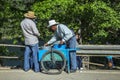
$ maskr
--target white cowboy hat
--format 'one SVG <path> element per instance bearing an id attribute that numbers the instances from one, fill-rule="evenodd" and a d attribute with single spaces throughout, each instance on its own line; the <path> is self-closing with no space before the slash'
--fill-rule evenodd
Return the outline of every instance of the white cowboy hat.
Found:
<path id="1" fill-rule="evenodd" d="M 54 20 L 50 20 L 49 23 L 50 24 L 46 27 L 50 28 L 51 26 L 59 24 L 59 23 Z"/>
<path id="2" fill-rule="evenodd" d="M 23 15 L 26 17 L 29 18 L 36 18 L 35 13 L 33 11 L 29 11 Z"/>

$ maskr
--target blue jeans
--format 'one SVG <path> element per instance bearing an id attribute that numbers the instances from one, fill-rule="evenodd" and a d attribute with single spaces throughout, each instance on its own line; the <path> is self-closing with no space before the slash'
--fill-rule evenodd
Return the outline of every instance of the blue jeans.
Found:
<path id="1" fill-rule="evenodd" d="M 69 55 L 70 54 L 71 69 L 72 70 L 76 70 L 77 68 L 77 64 L 76 55 L 76 51 L 70 51 Z M 69 40 L 68 39 L 68 43 L 67 41 L 68 48 L 72 49 L 76 49 L 76 37 L 75 36 L 73 37 Z"/>
<path id="2" fill-rule="evenodd" d="M 80 70 L 80 69 L 82 65 L 82 61 L 80 56 L 77 56 L 77 66 L 79 70 Z"/>
<path id="3" fill-rule="evenodd" d="M 39 72 L 40 71 L 39 67 L 38 58 L 38 53 L 39 47 L 38 49 L 38 44 L 33 44 L 35 45 L 26 45 L 25 49 L 24 58 L 24 70 L 27 71 L 31 68 L 32 64 L 34 66 L 34 70 L 35 72 Z"/>

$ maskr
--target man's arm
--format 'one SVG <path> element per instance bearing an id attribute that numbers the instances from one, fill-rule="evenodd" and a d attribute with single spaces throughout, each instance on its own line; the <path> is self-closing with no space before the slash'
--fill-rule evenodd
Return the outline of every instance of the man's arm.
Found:
<path id="1" fill-rule="evenodd" d="M 47 43 L 48 45 L 53 43 L 57 41 L 56 35 L 54 35 Z"/>
<path id="2" fill-rule="evenodd" d="M 35 23 L 31 23 L 32 31 L 33 29 L 33 34 L 36 36 L 40 36 L 40 34 L 37 28 Z"/>

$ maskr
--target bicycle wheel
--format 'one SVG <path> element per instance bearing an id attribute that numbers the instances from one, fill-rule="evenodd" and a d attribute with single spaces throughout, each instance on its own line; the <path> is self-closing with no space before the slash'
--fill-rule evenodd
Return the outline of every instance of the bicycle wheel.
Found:
<path id="1" fill-rule="evenodd" d="M 41 66 L 44 72 L 44 73 L 57 74 L 62 72 L 65 68 L 66 64 L 66 60 L 64 56 L 60 51 L 54 50 L 53 51 L 49 51 L 44 54 L 41 60 Z M 52 53 L 52 57 L 51 55 Z"/>

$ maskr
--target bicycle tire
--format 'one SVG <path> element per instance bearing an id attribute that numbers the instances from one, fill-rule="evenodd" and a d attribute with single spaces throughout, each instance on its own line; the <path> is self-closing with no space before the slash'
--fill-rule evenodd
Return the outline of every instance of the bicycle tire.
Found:
<path id="1" fill-rule="evenodd" d="M 43 73 L 52 74 L 59 74 L 65 69 L 66 65 L 66 61 L 65 56 L 62 54 L 63 53 L 57 50 L 52 50 L 54 51 L 49 51 L 45 53 L 42 57 L 41 62 L 40 62 L 42 70 L 46 72 Z M 62 68 L 58 69 L 57 68 L 58 72 L 50 72 L 50 68 L 49 68 L 45 66 L 49 65 L 49 67 L 50 67 L 51 61 L 47 60 L 49 61 L 46 61 L 46 64 L 44 60 L 48 55 L 52 54 L 50 53 L 52 52 L 60 57 L 61 57 L 61 58 L 63 62 L 63 63 L 62 67 L 58 65 L 55 66 L 57 67 L 55 68 L 60 67 Z M 50 56 L 49 58 L 51 58 Z M 57 60 L 56 63 L 57 64 Z M 59 62 L 59 61 L 58 60 L 58 62 Z"/>

